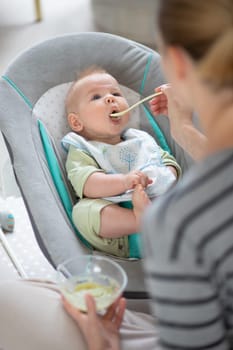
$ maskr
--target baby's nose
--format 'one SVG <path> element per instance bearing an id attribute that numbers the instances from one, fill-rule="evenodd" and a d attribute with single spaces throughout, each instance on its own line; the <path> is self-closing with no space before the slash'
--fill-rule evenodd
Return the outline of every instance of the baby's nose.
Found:
<path id="1" fill-rule="evenodd" d="M 107 97 L 106 95 L 105 102 L 109 104 L 111 103 L 114 103 L 115 101 L 115 100 L 114 96 L 110 95 L 108 95 Z"/>

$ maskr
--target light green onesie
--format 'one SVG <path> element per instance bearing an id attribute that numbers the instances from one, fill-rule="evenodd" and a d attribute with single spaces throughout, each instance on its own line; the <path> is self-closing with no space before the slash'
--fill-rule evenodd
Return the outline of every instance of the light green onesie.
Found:
<path id="1" fill-rule="evenodd" d="M 83 197 L 83 188 L 88 177 L 95 172 L 104 172 L 93 158 L 70 144 L 66 163 L 67 175 L 78 197 L 81 199 L 74 205 L 72 214 L 74 223 L 79 231 L 92 246 L 99 250 L 116 256 L 125 258 L 129 257 L 129 249 L 128 236 L 115 239 L 109 238 L 104 238 L 99 236 L 101 215 L 100 214 L 103 208 L 108 205 L 115 205 L 117 204 L 103 199 L 91 199 Z M 162 150 L 162 158 L 164 166 L 173 166 L 177 169 L 178 178 L 181 174 L 181 169 L 173 157 L 166 152 Z"/>

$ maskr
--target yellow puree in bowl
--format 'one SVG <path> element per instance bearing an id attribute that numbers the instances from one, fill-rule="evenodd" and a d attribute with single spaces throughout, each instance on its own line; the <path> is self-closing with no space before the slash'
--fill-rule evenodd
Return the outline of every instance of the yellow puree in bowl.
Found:
<path id="1" fill-rule="evenodd" d="M 106 286 L 92 281 L 84 282 L 76 285 L 72 292 L 66 289 L 63 289 L 63 292 L 67 299 L 76 307 L 82 311 L 87 311 L 85 300 L 85 294 L 90 294 L 94 297 L 96 302 L 96 306 L 98 311 L 106 308 L 113 303 L 116 297 L 117 291 L 119 289 L 116 282 L 112 278 L 110 281 L 110 285 Z"/>

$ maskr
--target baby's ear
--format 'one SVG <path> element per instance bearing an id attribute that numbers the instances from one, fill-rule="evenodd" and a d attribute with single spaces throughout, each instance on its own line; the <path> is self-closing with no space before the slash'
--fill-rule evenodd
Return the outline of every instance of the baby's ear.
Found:
<path id="1" fill-rule="evenodd" d="M 82 131 L 83 127 L 83 123 L 82 122 L 79 118 L 78 114 L 73 113 L 69 113 L 67 118 L 68 120 L 69 125 L 72 130 L 76 132 L 78 132 Z"/>

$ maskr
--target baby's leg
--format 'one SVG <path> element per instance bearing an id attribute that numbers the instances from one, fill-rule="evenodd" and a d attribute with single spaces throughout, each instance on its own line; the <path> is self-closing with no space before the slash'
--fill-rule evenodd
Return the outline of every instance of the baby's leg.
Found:
<path id="1" fill-rule="evenodd" d="M 128 240 L 127 236 L 139 231 L 139 222 L 138 218 L 139 214 L 139 205 L 136 206 L 135 210 L 124 208 L 118 205 L 103 199 L 91 199 L 85 198 L 81 200 L 74 206 L 72 214 L 73 222 L 79 231 L 87 240 L 90 244 L 99 250 L 107 252 L 114 255 L 127 256 L 128 258 Z"/>
<path id="2" fill-rule="evenodd" d="M 82 235 L 92 246 L 101 251 L 114 255 L 124 257 L 128 257 L 129 252 L 128 247 L 128 239 L 127 234 L 136 232 L 135 225 L 136 220 L 132 210 L 122 208 L 112 202 L 102 199 L 95 199 L 83 198 L 73 207 L 72 218 L 76 227 Z"/>
<path id="3" fill-rule="evenodd" d="M 133 210 L 121 207 L 119 205 L 103 199 L 93 199 L 85 198 L 81 200 L 74 206 L 72 215 L 73 221 L 80 232 L 86 237 L 88 241 L 93 237 L 93 233 L 98 236 L 105 238 L 119 238 L 136 232 L 137 230 L 136 222 L 135 217 Z"/>
<path id="4" fill-rule="evenodd" d="M 136 219 L 136 223 L 139 228 L 141 225 L 141 218 L 143 213 L 145 209 L 151 202 L 146 192 L 145 192 L 143 187 L 140 184 L 136 186 L 132 196 L 133 210 Z"/>
<path id="5" fill-rule="evenodd" d="M 99 235 L 106 238 L 117 238 L 132 234 L 138 231 L 137 221 L 133 210 L 121 207 L 117 204 L 113 204 L 103 208 L 101 212 L 101 222 Z"/>
<path id="6" fill-rule="evenodd" d="M 149 198 L 141 185 L 137 185 L 133 193 L 132 199 L 133 205 L 133 210 L 129 209 L 123 208 L 117 205 L 108 206 L 102 209 L 101 216 L 101 222 L 100 235 L 103 237 L 108 237 L 115 238 L 120 237 L 134 233 L 140 230 L 141 224 L 141 217 L 145 209 L 151 202 Z"/>

